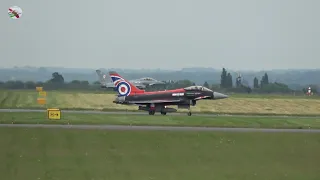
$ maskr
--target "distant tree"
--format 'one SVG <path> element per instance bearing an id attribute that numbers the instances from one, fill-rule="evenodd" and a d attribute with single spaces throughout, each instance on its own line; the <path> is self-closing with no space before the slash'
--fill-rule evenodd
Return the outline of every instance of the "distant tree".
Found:
<path id="1" fill-rule="evenodd" d="M 260 85 L 262 88 L 264 85 L 268 85 L 269 83 L 269 81 L 267 73 L 265 73 L 261 80 Z"/>
<path id="2" fill-rule="evenodd" d="M 266 73 L 265 72 L 264 79 L 265 77 L 264 82 L 265 84 L 269 84 L 268 74 Z"/>
<path id="3" fill-rule="evenodd" d="M 52 74 L 52 78 L 48 81 L 52 83 L 56 83 L 63 84 L 64 83 L 64 79 L 62 75 L 57 72 L 55 72 Z"/>
<path id="4" fill-rule="evenodd" d="M 23 82 L 21 81 L 8 81 L 6 82 L 5 82 L 3 86 L 5 87 L 3 88 L 10 89 L 24 89 L 24 87 L 25 87 Z"/>
<path id="5" fill-rule="evenodd" d="M 203 86 L 207 88 L 209 88 L 209 85 L 206 80 Z"/>
<path id="6" fill-rule="evenodd" d="M 259 82 L 257 78 L 255 77 L 253 81 L 254 81 L 253 84 L 254 84 L 254 88 L 259 88 Z"/>
<path id="7" fill-rule="evenodd" d="M 189 80 L 180 80 L 175 82 L 171 84 L 170 85 L 169 87 L 168 85 L 168 89 L 182 88 L 190 86 L 195 85 L 195 83 Z"/>
<path id="8" fill-rule="evenodd" d="M 249 87 L 245 87 L 247 93 L 250 94 L 252 91 L 253 90 Z"/>
<path id="9" fill-rule="evenodd" d="M 303 88 L 302 90 L 305 95 L 307 92 L 307 88 Z"/>
<path id="10" fill-rule="evenodd" d="M 69 83 L 74 84 L 80 84 L 82 83 L 78 80 L 73 80 Z"/>
<path id="11" fill-rule="evenodd" d="M 274 82 L 276 83 L 271 83 L 263 85 L 259 91 L 265 93 L 291 93 L 292 91 L 286 84 L 280 83 Z"/>
<path id="12" fill-rule="evenodd" d="M 221 89 L 222 88 L 226 88 L 227 86 L 227 72 L 225 68 L 222 69 L 220 84 Z"/>
<path id="13" fill-rule="evenodd" d="M 233 83 L 232 76 L 229 72 L 227 75 L 226 82 L 226 87 L 228 88 L 232 88 L 233 87 Z"/>
<path id="14" fill-rule="evenodd" d="M 94 85 L 100 85 L 100 82 L 98 81 L 93 82 Z M 165 81 L 165 83 L 166 83 L 166 82 Z"/>
<path id="15" fill-rule="evenodd" d="M 25 88 L 28 89 L 35 89 L 36 85 L 33 81 L 27 81 L 25 84 Z"/>
<path id="16" fill-rule="evenodd" d="M 80 84 L 84 86 L 88 86 L 89 84 L 89 82 L 87 81 L 81 81 Z"/>
<path id="17" fill-rule="evenodd" d="M 66 87 L 68 87 L 70 89 L 91 89 L 89 88 L 90 86 L 88 81 L 73 80 L 69 83 L 68 83 Z"/>
<path id="18" fill-rule="evenodd" d="M 217 89 L 219 89 L 220 85 L 218 84 L 212 84 L 211 87 L 212 90 Z"/>
<path id="19" fill-rule="evenodd" d="M 35 86 L 37 87 L 41 87 L 46 83 L 42 82 L 39 81 L 35 83 Z"/>
<path id="20" fill-rule="evenodd" d="M 69 88 L 69 85 L 65 83 L 64 84 L 64 79 L 62 75 L 57 72 L 53 72 L 55 73 L 52 73 L 52 78 L 45 83 L 43 87 L 45 87 L 43 88 L 49 90 L 53 90 Z"/>

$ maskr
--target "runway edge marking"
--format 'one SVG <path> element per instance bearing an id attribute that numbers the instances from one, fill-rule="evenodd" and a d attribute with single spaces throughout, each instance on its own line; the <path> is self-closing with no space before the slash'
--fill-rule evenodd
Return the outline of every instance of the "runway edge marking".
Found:
<path id="1" fill-rule="evenodd" d="M 126 130 L 149 131 L 202 131 L 222 132 L 220 131 L 229 132 L 263 132 L 274 133 L 278 132 L 299 133 L 320 133 L 320 129 L 274 129 L 252 128 L 233 128 L 211 127 L 186 127 L 164 126 L 139 126 L 111 125 L 66 125 L 32 124 L 0 124 L 0 127 L 31 128 L 53 128 L 76 129 L 91 129 L 114 130 Z"/>

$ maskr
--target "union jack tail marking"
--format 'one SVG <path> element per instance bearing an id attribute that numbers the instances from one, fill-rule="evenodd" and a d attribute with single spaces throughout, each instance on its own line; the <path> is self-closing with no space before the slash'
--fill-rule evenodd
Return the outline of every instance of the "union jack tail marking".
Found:
<path id="1" fill-rule="evenodd" d="M 128 81 L 123 78 L 117 73 L 113 71 L 112 70 L 109 74 L 111 78 L 111 79 L 114 84 L 119 95 L 120 96 L 128 96 L 134 94 L 140 93 L 144 93 L 144 91 L 138 88 L 132 84 Z"/>

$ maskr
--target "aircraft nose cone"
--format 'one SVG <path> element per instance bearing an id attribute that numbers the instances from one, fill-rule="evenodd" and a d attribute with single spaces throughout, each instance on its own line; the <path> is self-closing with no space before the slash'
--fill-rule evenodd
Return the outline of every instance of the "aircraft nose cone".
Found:
<path id="1" fill-rule="evenodd" d="M 217 92 L 213 92 L 213 99 L 221 99 L 228 98 L 228 96 L 224 94 Z"/>

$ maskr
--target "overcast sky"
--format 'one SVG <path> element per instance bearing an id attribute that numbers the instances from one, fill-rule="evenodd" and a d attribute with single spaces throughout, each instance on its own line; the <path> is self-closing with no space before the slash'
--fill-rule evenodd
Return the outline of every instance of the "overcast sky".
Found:
<path id="1" fill-rule="evenodd" d="M 1 67 L 24 66 L 54 66 L 100 68 L 148 68 L 179 69 L 185 67 L 211 67 L 220 69 L 222 67 L 237 70 L 259 69 L 320 68 L 320 27 L 319 23 L 320 13 L 319 9 L 320 5 L 320 0 L 191 0 L 78 0 L 0 0 L 1 9 L 0 18 L 1 26 L 0 57 Z M 13 5 L 20 6 L 23 10 L 23 16 L 17 20 L 10 19 L 6 10 Z"/>

